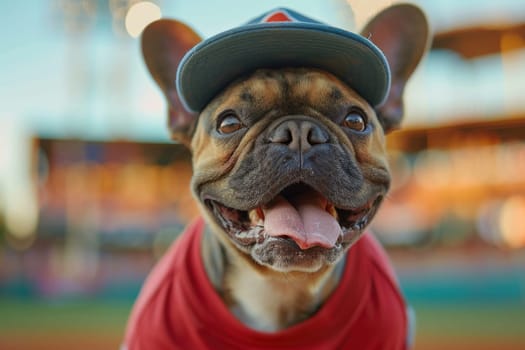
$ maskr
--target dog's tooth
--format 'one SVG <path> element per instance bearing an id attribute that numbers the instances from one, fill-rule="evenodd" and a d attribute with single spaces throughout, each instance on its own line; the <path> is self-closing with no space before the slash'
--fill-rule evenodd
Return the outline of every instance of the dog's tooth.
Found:
<path id="1" fill-rule="evenodd" d="M 332 216 L 336 219 L 338 219 L 338 215 L 334 205 L 330 204 L 328 204 L 325 210 Z"/>
<path id="2" fill-rule="evenodd" d="M 260 219 L 258 215 L 257 210 L 250 210 L 248 214 L 249 218 L 250 218 L 250 222 L 255 225 L 256 224 L 257 224 Z"/>
<path id="3" fill-rule="evenodd" d="M 262 226 L 264 223 L 264 214 L 261 208 L 259 208 L 249 211 L 248 215 L 250 219 L 250 222 L 254 225 L 258 225 Z"/>

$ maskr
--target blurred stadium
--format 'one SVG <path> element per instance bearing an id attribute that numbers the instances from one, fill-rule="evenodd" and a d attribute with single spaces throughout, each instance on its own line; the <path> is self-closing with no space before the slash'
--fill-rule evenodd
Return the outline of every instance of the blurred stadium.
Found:
<path id="1" fill-rule="evenodd" d="M 166 126 L 164 101 L 141 61 L 138 38 L 144 25 L 161 16 L 177 18 L 190 23 L 205 37 L 237 25 L 272 7 L 285 5 L 326 22 L 350 29 L 360 28 L 373 13 L 397 1 L 368 0 L 210 1 L 120 0 L 5 1 L 0 5 L 2 36 L 0 43 L 0 298 L 0 349 L 118 349 L 129 310 L 148 271 L 189 220 L 198 215 L 187 184 L 192 173 L 187 150 L 170 141 Z M 412 0 L 426 10 L 434 33 L 431 49 L 407 89 L 405 128 L 388 136 L 394 185 L 372 229 L 387 248 L 398 273 L 405 296 L 414 309 L 418 320 L 415 349 L 493 349 L 502 350 L 525 349 L 525 118 L 525 0 L 434 1 Z"/>

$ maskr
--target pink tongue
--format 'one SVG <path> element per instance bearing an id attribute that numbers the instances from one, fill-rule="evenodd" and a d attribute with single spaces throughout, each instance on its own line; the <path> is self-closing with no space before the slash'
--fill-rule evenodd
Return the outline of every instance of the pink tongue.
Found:
<path id="1" fill-rule="evenodd" d="M 326 202 L 324 198 L 319 195 L 312 195 L 311 192 L 306 195 L 295 196 L 292 204 L 282 196 L 277 197 L 271 204 L 272 205 L 264 209 L 264 225 L 266 233 L 271 236 L 278 237 L 288 237 L 295 241 L 302 250 L 315 246 L 320 246 L 328 248 L 334 247 L 335 243 L 342 232 L 336 219 L 331 215 L 325 211 Z"/>

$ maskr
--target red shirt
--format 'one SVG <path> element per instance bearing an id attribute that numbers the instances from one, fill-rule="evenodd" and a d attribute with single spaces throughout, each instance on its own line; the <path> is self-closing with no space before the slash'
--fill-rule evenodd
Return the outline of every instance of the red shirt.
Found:
<path id="1" fill-rule="evenodd" d="M 317 313 L 307 320 L 278 333 L 264 333 L 246 327 L 232 315 L 213 288 L 207 277 L 201 258 L 201 242 L 204 226 L 203 220 L 199 219 L 189 226 L 184 233 L 172 246 L 156 266 L 146 281 L 130 316 L 124 342 L 127 350 L 176 349 L 192 350 L 207 349 L 314 349 L 399 350 L 406 349 L 407 321 L 404 302 L 399 292 L 389 263 L 382 249 L 371 234 L 365 234 L 347 253 L 347 262 L 341 283 Z"/>

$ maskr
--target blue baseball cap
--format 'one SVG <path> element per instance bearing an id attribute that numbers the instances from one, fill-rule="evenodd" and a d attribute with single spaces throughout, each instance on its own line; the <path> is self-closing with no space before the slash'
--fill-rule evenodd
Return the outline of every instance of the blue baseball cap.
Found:
<path id="1" fill-rule="evenodd" d="M 220 33 L 201 42 L 185 54 L 178 67 L 176 81 L 177 90 L 181 101 L 186 109 L 193 112 L 199 112 L 219 93 L 230 83 L 240 77 L 261 68 L 306 67 L 317 68 L 332 73 L 355 90 L 372 106 L 378 106 L 385 100 L 390 88 L 390 71 L 386 58 L 379 48 L 366 38 L 358 34 L 324 24 L 287 8 L 277 8 L 262 15 L 239 27 Z"/>

